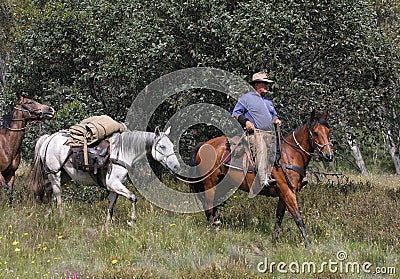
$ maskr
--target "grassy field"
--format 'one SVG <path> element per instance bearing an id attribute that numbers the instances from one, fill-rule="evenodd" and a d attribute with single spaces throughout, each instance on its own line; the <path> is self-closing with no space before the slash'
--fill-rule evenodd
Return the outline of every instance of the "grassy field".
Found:
<path id="1" fill-rule="evenodd" d="M 279 241 L 273 244 L 272 233 L 277 199 L 259 197 L 248 200 L 246 193 L 238 192 L 228 200 L 221 212 L 224 224 L 219 231 L 207 225 L 204 214 L 180 214 L 168 212 L 154 206 L 139 196 L 138 207 L 138 220 L 131 228 L 127 223 L 131 207 L 129 202 L 121 197 L 117 203 L 113 225 L 107 235 L 104 228 L 107 200 L 93 202 L 75 201 L 65 201 L 64 214 L 62 218 L 55 212 L 46 218 L 50 205 L 35 205 L 27 196 L 23 177 L 19 177 L 16 184 L 16 197 L 13 207 L 8 206 L 3 196 L 0 208 L 1 221 L 0 230 L 0 278 L 370 278 L 400 278 L 399 256 L 400 252 L 400 176 L 372 175 L 367 177 L 347 176 L 338 181 L 312 182 L 304 188 L 298 197 L 312 245 L 306 248 L 291 217 L 286 213 Z"/>

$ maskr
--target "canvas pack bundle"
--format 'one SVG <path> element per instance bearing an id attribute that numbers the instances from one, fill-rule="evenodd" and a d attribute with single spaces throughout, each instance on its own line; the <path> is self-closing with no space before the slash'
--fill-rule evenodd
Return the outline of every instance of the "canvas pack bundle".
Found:
<path id="1" fill-rule="evenodd" d="M 65 144 L 65 145 L 73 147 L 83 147 L 83 152 L 85 165 L 88 165 L 89 162 L 87 150 L 88 146 L 94 145 L 99 142 L 103 139 L 117 132 L 122 132 L 127 130 L 125 124 L 118 122 L 106 115 L 102 115 L 100 116 L 95 116 L 87 118 L 83 120 L 78 124 L 74 125 L 69 128 L 69 137 Z"/>

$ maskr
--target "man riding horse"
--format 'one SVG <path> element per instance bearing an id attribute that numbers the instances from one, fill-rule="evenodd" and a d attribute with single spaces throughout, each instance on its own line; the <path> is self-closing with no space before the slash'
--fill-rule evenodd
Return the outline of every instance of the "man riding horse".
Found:
<path id="1" fill-rule="evenodd" d="M 247 139 L 256 164 L 260 184 L 255 183 L 252 188 L 252 194 L 256 195 L 264 187 L 268 187 L 273 185 L 275 181 L 270 176 L 275 157 L 275 137 L 273 124 L 281 125 L 282 123 L 277 114 L 272 102 L 267 96 L 269 84 L 273 83 L 263 71 L 253 74 L 250 84 L 255 89 L 243 95 L 238 101 L 234 108 L 232 115 L 241 125 L 246 131 Z"/>

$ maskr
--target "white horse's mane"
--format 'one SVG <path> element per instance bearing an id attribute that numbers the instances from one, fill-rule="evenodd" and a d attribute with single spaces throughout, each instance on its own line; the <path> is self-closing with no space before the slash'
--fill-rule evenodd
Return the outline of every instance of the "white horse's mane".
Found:
<path id="1" fill-rule="evenodd" d="M 116 146 L 116 148 L 121 148 L 121 152 L 124 154 L 132 154 L 134 158 L 136 156 L 141 154 L 150 152 L 155 139 L 155 133 L 150 132 L 136 131 L 124 131 L 121 135 L 119 146 Z"/>

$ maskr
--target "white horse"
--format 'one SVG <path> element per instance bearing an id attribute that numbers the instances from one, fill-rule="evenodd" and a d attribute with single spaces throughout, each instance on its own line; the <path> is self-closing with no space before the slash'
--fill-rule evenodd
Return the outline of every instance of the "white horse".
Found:
<path id="1" fill-rule="evenodd" d="M 109 204 L 106 225 L 107 227 L 111 221 L 114 208 L 118 195 L 122 195 L 131 201 L 133 206 L 131 217 L 132 221 L 136 219 L 136 196 L 122 184 L 128 179 L 128 172 L 135 162 L 150 154 L 154 159 L 173 172 L 178 172 L 180 165 L 173 149 L 174 145 L 168 137 L 170 130 L 170 126 L 165 133 L 161 132 L 157 127 L 154 133 L 138 131 L 128 131 L 113 134 L 111 138 L 110 161 L 108 171 L 100 174 L 100 179 L 109 192 Z M 61 215 L 62 214 L 61 197 L 61 185 L 71 180 L 84 185 L 99 185 L 98 178 L 97 181 L 87 172 L 75 169 L 72 165 L 70 147 L 64 144 L 68 138 L 68 132 L 64 131 L 60 131 L 51 135 L 45 135 L 39 138 L 35 147 L 35 155 L 31 170 L 31 176 L 29 180 L 29 185 L 36 198 L 43 198 L 46 186 L 51 186 L 53 197 L 56 202 Z M 46 179 L 50 182 L 46 184 Z"/>

